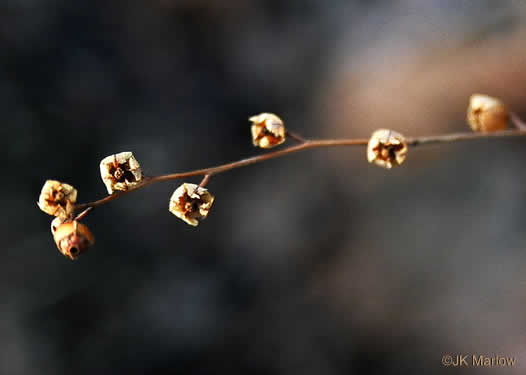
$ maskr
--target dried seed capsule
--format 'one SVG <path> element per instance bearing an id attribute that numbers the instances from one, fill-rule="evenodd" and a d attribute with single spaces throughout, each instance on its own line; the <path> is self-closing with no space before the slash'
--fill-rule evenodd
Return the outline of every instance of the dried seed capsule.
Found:
<path id="1" fill-rule="evenodd" d="M 379 129 L 372 134 L 368 143 L 367 152 L 367 158 L 370 163 L 374 162 L 377 165 L 389 169 L 395 166 L 401 165 L 404 161 L 406 157 L 408 148 L 406 141 L 403 135 L 392 130 L 386 129 Z"/>
<path id="2" fill-rule="evenodd" d="M 248 120 L 252 122 L 251 131 L 254 146 L 265 148 L 272 148 L 284 142 L 286 133 L 285 127 L 283 122 L 277 115 L 270 113 L 262 113 L 258 115 L 250 117 Z"/>
<path id="3" fill-rule="evenodd" d="M 52 222 L 52 231 L 55 242 L 60 252 L 65 256 L 73 260 L 77 258 L 81 254 L 86 251 L 88 247 L 94 245 L 94 237 L 86 225 L 85 225 L 75 220 L 74 221 L 66 222 L 60 224 L 54 227 Z"/>
<path id="4" fill-rule="evenodd" d="M 482 132 L 492 132 L 507 129 L 510 115 L 508 108 L 499 99 L 480 94 L 473 94 L 470 98 L 467 114 L 467 121 L 473 131 Z"/>
<path id="5" fill-rule="evenodd" d="M 100 164 L 100 169 L 101 177 L 106 187 L 109 195 L 118 190 L 123 191 L 130 189 L 141 182 L 143 177 L 140 165 L 131 152 L 122 152 L 104 158 Z"/>
<path id="6" fill-rule="evenodd" d="M 215 198 L 209 193 L 207 189 L 194 184 L 184 183 L 176 189 L 170 199 L 169 206 L 169 211 L 173 213 L 176 216 L 192 226 L 196 226 L 199 224 L 199 220 L 206 218 L 211 208 Z"/>
<path id="7" fill-rule="evenodd" d="M 47 180 L 42 189 L 39 198 L 38 205 L 40 209 L 50 215 L 65 218 L 69 216 L 73 211 L 77 196 L 77 190 L 70 185 L 53 180 Z"/>
<path id="8" fill-rule="evenodd" d="M 56 217 L 52 220 L 51 225 L 51 231 L 52 235 L 54 235 L 58 227 L 65 222 L 66 219 L 60 217 Z"/>

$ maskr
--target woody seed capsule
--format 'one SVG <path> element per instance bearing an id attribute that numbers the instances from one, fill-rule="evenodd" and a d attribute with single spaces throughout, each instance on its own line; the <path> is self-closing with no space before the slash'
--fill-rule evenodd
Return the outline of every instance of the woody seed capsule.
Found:
<path id="1" fill-rule="evenodd" d="M 475 94 L 470 97 L 469 105 L 467 111 L 467 121 L 473 131 L 480 132 L 492 132 L 507 129 L 510 115 L 508 108 L 499 99 L 485 95 L 479 94 Z"/>
<path id="2" fill-rule="evenodd" d="M 197 226 L 200 220 L 206 218 L 211 208 L 215 198 L 209 193 L 207 189 L 194 184 L 184 183 L 176 189 L 170 199 L 169 206 L 169 211 L 173 213 L 176 216 L 190 225 Z"/>
<path id="3" fill-rule="evenodd" d="M 277 115 L 270 113 L 262 113 L 258 115 L 250 117 L 248 120 L 252 122 L 251 131 L 254 146 L 265 148 L 271 148 L 277 146 L 285 141 L 286 131 L 283 121 Z"/>
<path id="4" fill-rule="evenodd" d="M 69 216 L 73 211 L 77 196 L 77 190 L 73 187 L 71 185 L 54 180 L 47 180 L 42 189 L 39 198 L 38 205 L 40 209 L 50 215 L 65 218 Z"/>
<path id="5" fill-rule="evenodd" d="M 100 169 L 101 177 L 107 189 L 109 195 L 117 191 L 124 191 L 134 187 L 141 182 L 143 177 L 140 165 L 131 152 L 122 152 L 104 158 L 100 164 Z"/>
<path id="6" fill-rule="evenodd" d="M 386 129 L 379 129 L 372 134 L 368 143 L 367 150 L 367 157 L 369 162 L 385 168 L 390 169 L 394 166 L 398 166 L 402 164 L 406 158 L 408 147 L 404 136 L 401 134 L 392 130 Z"/>
<path id="7" fill-rule="evenodd" d="M 87 248 L 94 244 L 94 237 L 87 226 L 75 220 L 62 223 L 54 227 L 55 219 L 52 224 L 52 231 L 54 240 L 60 252 L 65 256 L 73 260 L 77 258 L 81 254 L 87 250 Z"/>

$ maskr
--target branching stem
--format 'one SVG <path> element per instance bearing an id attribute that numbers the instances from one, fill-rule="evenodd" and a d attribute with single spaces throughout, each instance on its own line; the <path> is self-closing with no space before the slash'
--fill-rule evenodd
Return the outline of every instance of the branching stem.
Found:
<path id="1" fill-rule="evenodd" d="M 83 217 L 92 209 L 110 202 L 124 195 L 155 183 L 163 181 L 168 181 L 197 176 L 204 176 L 200 185 L 205 186 L 208 182 L 211 176 L 229 171 L 230 170 L 247 166 L 301 151 L 310 149 L 326 147 L 351 146 L 366 146 L 369 140 L 367 139 L 327 139 L 309 140 L 289 131 L 288 135 L 300 144 L 287 147 L 279 150 L 240 160 L 216 166 L 184 172 L 163 175 L 150 177 L 145 177 L 142 182 L 130 190 L 118 192 L 96 201 L 76 205 L 75 210 L 76 212 L 84 210 L 79 216 Z M 457 142 L 488 138 L 496 138 L 520 136 L 526 136 L 526 131 L 524 127 L 517 125 L 517 121 L 514 121 L 519 129 L 502 131 L 487 133 L 477 133 L 469 132 L 430 136 L 414 137 L 406 138 L 408 146 L 415 146 Z"/>

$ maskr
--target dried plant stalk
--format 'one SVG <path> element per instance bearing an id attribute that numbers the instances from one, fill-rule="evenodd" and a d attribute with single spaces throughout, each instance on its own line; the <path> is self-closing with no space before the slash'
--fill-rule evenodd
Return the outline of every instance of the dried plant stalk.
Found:
<path id="1" fill-rule="evenodd" d="M 201 220 L 207 217 L 215 199 L 205 187 L 212 176 L 239 168 L 285 156 L 301 151 L 326 147 L 338 147 L 367 146 L 367 161 L 388 169 L 400 165 L 405 161 L 409 148 L 423 145 L 440 144 L 481 139 L 526 136 L 526 124 L 515 114 L 511 112 L 497 99 L 480 95 L 471 96 L 467 114 L 467 121 L 475 132 L 470 132 L 418 137 L 405 137 L 394 130 L 382 129 L 375 131 L 369 139 L 307 139 L 286 130 L 281 119 L 274 114 L 264 113 L 250 118 L 253 144 L 263 148 L 275 147 L 284 142 L 286 135 L 299 143 L 279 150 L 221 165 L 200 169 L 151 177 L 143 177 L 140 166 L 131 152 L 118 153 L 105 158 L 100 163 L 101 176 L 110 196 L 85 204 L 75 204 L 77 192 L 72 186 L 49 179 L 42 189 L 38 204 L 43 211 L 57 217 L 53 222 L 51 228 L 58 248 L 66 256 L 73 259 L 94 243 L 94 237 L 86 226 L 79 222 L 93 209 L 108 203 L 124 195 L 155 183 L 199 176 L 204 176 L 199 185 L 184 183 L 172 194 L 169 205 L 170 212 L 190 225 L 197 226 Z M 504 131 L 510 118 L 516 129 Z"/>

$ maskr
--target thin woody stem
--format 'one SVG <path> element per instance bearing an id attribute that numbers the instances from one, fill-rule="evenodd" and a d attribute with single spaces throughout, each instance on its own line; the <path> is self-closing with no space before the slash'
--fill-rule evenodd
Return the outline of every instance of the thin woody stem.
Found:
<path id="1" fill-rule="evenodd" d="M 205 187 L 209 181 L 211 176 L 211 174 L 206 174 L 203 178 L 199 185 L 199 187 Z"/>
<path id="2" fill-rule="evenodd" d="M 290 131 L 287 131 L 286 133 L 288 137 L 289 137 L 300 143 L 304 143 L 309 141 L 298 134 Z"/>
<path id="3" fill-rule="evenodd" d="M 89 206 L 85 209 L 74 218 L 74 221 L 78 221 L 84 218 L 89 212 L 90 211 L 95 207 L 93 206 Z"/>
<path id="4" fill-rule="evenodd" d="M 351 146 L 367 146 L 369 139 L 348 139 L 310 140 L 297 136 L 295 138 L 300 144 L 292 146 L 279 150 L 248 158 L 216 166 L 184 172 L 163 175 L 150 177 L 145 177 L 141 183 L 128 190 L 115 193 L 99 200 L 83 204 L 76 205 L 76 211 L 98 207 L 131 192 L 135 191 L 152 184 L 163 181 L 168 181 L 197 176 L 204 176 L 200 186 L 205 186 L 211 176 L 226 172 L 230 170 L 243 167 L 288 155 L 301 151 L 310 149 L 326 147 Z M 457 142 L 488 138 L 496 138 L 522 136 L 526 136 L 526 130 L 522 129 L 517 129 L 486 133 L 474 133 L 470 132 L 418 137 L 411 137 L 406 139 L 409 146 L 415 146 Z M 89 210 L 78 215 L 85 216 Z"/>
<path id="5" fill-rule="evenodd" d="M 461 141 L 466 141 L 478 139 L 522 136 L 526 136 L 526 130 L 503 130 L 503 131 L 484 133 L 454 133 L 442 135 L 407 138 L 407 145 L 414 146 L 443 143 L 449 143 Z"/>
<path id="6" fill-rule="evenodd" d="M 340 146 L 347 146 L 366 145 L 369 139 L 337 139 L 335 140 L 316 140 L 306 141 L 298 145 L 292 146 L 276 151 L 260 155 L 213 167 L 184 172 L 144 178 L 141 183 L 126 191 L 120 191 L 99 200 L 88 203 L 76 205 L 76 211 L 82 210 L 88 207 L 94 208 L 114 200 L 124 195 L 142 188 L 157 182 L 166 181 L 197 176 L 213 175 L 225 172 L 229 170 L 238 168 L 261 162 L 294 153 L 300 151 L 313 148 Z"/>

